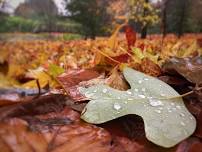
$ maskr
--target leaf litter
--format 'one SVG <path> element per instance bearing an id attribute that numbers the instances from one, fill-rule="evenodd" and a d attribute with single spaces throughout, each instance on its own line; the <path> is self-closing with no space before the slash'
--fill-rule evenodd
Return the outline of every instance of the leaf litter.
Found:
<path id="1" fill-rule="evenodd" d="M 136 32 L 128 30 L 128 37 L 126 31 L 127 44 L 126 40 L 117 38 L 117 31 L 113 39 L 99 38 L 95 40 L 82 40 L 65 42 L 57 41 L 20 41 L 15 43 L 9 42 L 0 42 L 1 50 L 1 61 L 0 70 L 2 70 L 2 80 L 1 87 L 6 88 L 8 93 L 12 86 L 17 90 L 22 87 L 22 83 L 38 78 L 39 86 L 38 86 L 34 80 L 30 88 L 34 88 L 36 93 L 39 92 L 39 87 L 40 86 L 41 93 L 49 86 L 48 92 L 42 95 L 29 94 L 29 90 L 24 90 L 30 98 L 24 100 L 19 92 L 14 94 L 18 96 L 14 101 L 8 100 L 9 104 L 3 105 L 0 109 L 0 124 L 1 128 L 0 139 L 0 144 L 3 151 L 29 151 L 33 150 L 40 151 L 77 151 L 102 151 L 122 152 L 147 151 L 156 152 L 165 151 L 193 151 L 202 145 L 201 138 L 201 94 L 200 85 L 197 71 L 201 63 L 195 64 L 196 59 L 196 55 L 201 56 L 201 51 L 200 38 L 192 37 L 184 37 L 180 40 L 174 37 L 167 37 L 162 45 L 160 37 L 151 37 L 146 40 L 137 39 Z M 128 89 L 129 85 L 122 76 L 122 71 L 127 66 L 131 67 L 139 71 L 155 77 L 160 76 L 169 79 L 168 83 L 172 86 L 181 94 L 193 91 L 195 92 L 183 97 L 186 105 L 189 110 L 195 117 L 197 121 L 197 128 L 193 135 L 172 148 L 163 148 L 152 143 L 145 138 L 144 125 L 142 118 L 135 115 L 127 115 L 110 121 L 100 125 L 95 125 L 84 122 L 80 120 L 80 113 L 84 108 L 88 102 L 83 95 L 82 99 L 78 87 L 91 87 L 97 84 L 108 85 L 112 87 L 123 91 Z M 103 70 L 97 72 L 96 76 L 88 78 L 85 74 L 80 73 L 69 75 L 70 79 L 62 78 L 59 81 L 58 77 L 62 73 L 69 74 L 72 69 L 90 69 L 95 67 Z M 173 70 L 165 70 L 161 68 L 165 61 L 169 61 L 170 57 L 176 57 L 182 64 L 177 64 L 170 60 L 174 65 L 171 67 L 179 73 L 173 75 Z M 46 76 L 33 76 L 27 75 L 27 71 L 36 69 L 41 66 Z M 115 103 L 115 108 L 120 110 L 124 109 Z M 161 106 L 160 102 L 152 102 L 151 105 L 157 105 Z M 157 116 L 163 114 L 156 111 Z M 72 85 L 65 86 L 66 82 Z M 177 94 L 178 98 L 173 100 L 181 100 Z M 114 71 L 115 66 L 119 67 Z M 146 88 L 140 91 L 147 91 Z M 144 98 L 141 93 L 140 98 Z M 8 80 L 6 83 L 4 77 Z M 185 125 L 181 122 L 181 126 Z"/>

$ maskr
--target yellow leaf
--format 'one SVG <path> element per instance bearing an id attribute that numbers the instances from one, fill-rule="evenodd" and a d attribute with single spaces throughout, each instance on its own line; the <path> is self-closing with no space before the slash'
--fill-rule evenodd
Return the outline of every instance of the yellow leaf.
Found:
<path id="1" fill-rule="evenodd" d="M 8 77 L 17 77 L 23 74 L 24 74 L 25 70 L 22 66 L 21 66 L 17 64 L 11 63 L 9 64 Z"/>
<path id="2" fill-rule="evenodd" d="M 40 68 L 40 69 L 35 70 L 31 70 L 30 73 L 34 75 L 33 76 L 34 78 L 39 80 L 40 87 L 42 88 L 46 86 L 48 84 L 51 86 L 53 86 L 55 82 L 54 81 L 51 77 L 52 76 L 50 76 L 43 71 L 44 70 Z M 36 81 L 37 80 L 33 80 L 31 81 L 30 81 L 22 85 L 24 86 L 21 87 L 30 88 L 38 88 Z"/>
<path id="3" fill-rule="evenodd" d="M 117 41 L 118 34 L 121 28 L 123 28 L 128 22 L 127 18 L 126 21 L 122 24 L 118 25 L 118 26 L 112 35 L 109 39 L 108 41 L 108 45 L 112 51 L 116 49 L 118 45 L 118 39 Z"/>

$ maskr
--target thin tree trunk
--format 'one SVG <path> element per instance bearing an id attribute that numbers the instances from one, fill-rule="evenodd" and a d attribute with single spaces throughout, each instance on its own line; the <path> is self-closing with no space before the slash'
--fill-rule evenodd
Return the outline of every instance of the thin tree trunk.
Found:
<path id="1" fill-rule="evenodd" d="M 162 33 L 164 38 L 167 34 L 167 8 L 169 0 L 165 0 L 164 5 L 163 3 L 163 8 L 162 21 L 162 26 L 161 24 L 162 28 Z"/>
<path id="2" fill-rule="evenodd" d="M 141 38 L 144 39 L 147 37 L 147 33 L 148 25 L 145 25 L 142 29 L 141 34 Z M 146 16 L 147 15 L 147 11 L 148 10 L 144 9 L 144 12 L 143 16 Z M 149 3 L 149 0 L 145 0 L 145 3 Z"/>
<path id="3" fill-rule="evenodd" d="M 147 32 L 148 26 L 146 26 L 148 25 L 144 26 L 141 32 L 141 38 L 144 39 L 147 37 Z"/>
<path id="4" fill-rule="evenodd" d="M 183 26 L 185 19 L 185 13 L 186 9 L 185 11 L 186 7 L 186 2 L 187 1 L 183 0 L 183 3 L 181 8 L 181 12 L 179 24 L 178 29 L 178 37 L 181 37 L 183 35 L 184 31 L 183 32 L 184 28 Z"/>

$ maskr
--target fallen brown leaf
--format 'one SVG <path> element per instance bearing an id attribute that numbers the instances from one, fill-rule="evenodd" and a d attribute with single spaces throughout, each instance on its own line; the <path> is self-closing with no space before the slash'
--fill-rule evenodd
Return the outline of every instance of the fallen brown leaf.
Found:
<path id="1" fill-rule="evenodd" d="M 81 101 L 85 99 L 80 93 L 78 90 L 78 86 L 77 86 L 80 82 L 85 81 L 92 80 L 90 79 L 96 78 L 100 76 L 100 74 L 94 70 L 72 70 L 68 72 L 61 75 L 57 77 L 57 79 L 63 87 L 69 96 L 76 101 Z"/>
<path id="2" fill-rule="evenodd" d="M 128 90 L 129 88 L 129 86 L 125 80 L 123 76 L 120 72 L 117 71 L 117 69 L 115 69 L 111 72 L 113 73 L 105 80 L 105 83 L 115 89 L 122 90 Z"/>
<path id="3" fill-rule="evenodd" d="M 184 77 L 189 81 L 195 84 L 202 84 L 202 79 L 201 75 L 202 71 L 202 58 L 200 57 L 195 57 L 193 58 L 173 58 L 166 62 L 163 66 L 163 71 L 167 72 L 168 73 L 173 73 L 173 71 L 176 72 Z"/>
<path id="4" fill-rule="evenodd" d="M 142 60 L 141 67 L 142 72 L 143 72 L 149 75 L 154 76 L 156 77 L 161 75 L 162 71 L 161 73 L 161 67 L 160 69 L 159 65 L 155 64 L 154 62 L 147 58 L 145 58 Z"/>

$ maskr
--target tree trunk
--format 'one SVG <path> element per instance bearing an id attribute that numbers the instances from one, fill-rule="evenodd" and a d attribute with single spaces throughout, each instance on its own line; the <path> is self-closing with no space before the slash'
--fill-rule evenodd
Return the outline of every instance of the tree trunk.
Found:
<path id="1" fill-rule="evenodd" d="M 162 22 L 162 26 L 161 24 L 162 28 L 161 26 L 162 30 L 161 28 L 162 32 L 164 38 L 167 34 L 167 8 L 169 0 L 165 0 L 163 6 Z"/>
<path id="2" fill-rule="evenodd" d="M 141 32 L 141 38 L 144 39 L 147 37 L 147 27 L 148 29 L 147 25 L 145 26 L 144 26 Z"/>
<path id="3" fill-rule="evenodd" d="M 183 35 L 184 31 L 183 30 L 183 26 L 185 19 L 185 15 L 186 9 L 185 11 L 186 7 L 186 1 L 184 0 L 183 1 L 181 9 L 181 13 L 179 22 L 178 31 L 178 37 L 181 37 Z"/>
<path id="4" fill-rule="evenodd" d="M 90 33 L 90 38 L 94 40 L 95 40 L 96 36 L 96 32 L 95 27 L 96 29 L 95 25 L 92 24 L 91 26 Z"/>
<path id="5" fill-rule="evenodd" d="M 144 25 L 144 27 L 142 29 L 141 34 L 141 38 L 144 39 L 147 37 L 147 33 L 148 25 Z M 147 14 L 147 10 L 145 9 L 144 8 L 143 16 L 146 16 Z M 145 0 L 145 3 L 149 3 L 149 0 Z"/>

